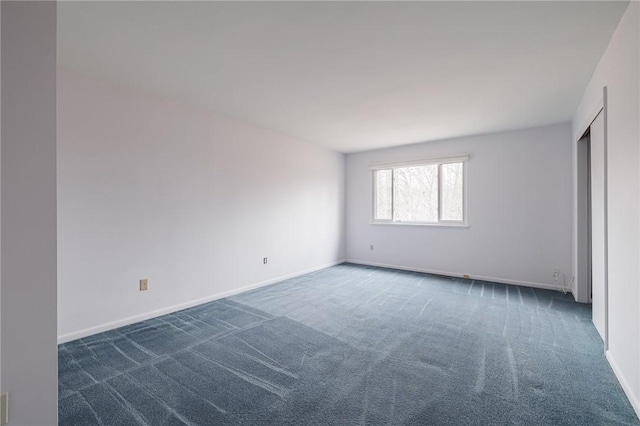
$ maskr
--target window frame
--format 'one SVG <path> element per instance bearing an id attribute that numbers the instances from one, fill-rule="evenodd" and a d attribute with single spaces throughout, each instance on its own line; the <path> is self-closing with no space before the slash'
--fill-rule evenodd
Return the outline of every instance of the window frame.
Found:
<path id="1" fill-rule="evenodd" d="M 399 225 L 422 226 L 453 227 L 459 227 L 468 228 L 467 197 L 468 165 L 469 155 L 460 155 L 456 156 L 432 158 L 415 160 L 392 162 L 376 162 L 369 165 L 371 184 L 371 200 L 370 223 L 378 225 Z M 395 197 L 394 184 L 395 174 L 394 169 L 398 168 L 420 166 L 435 165 L 438 167 L 438 218 L 437 222 L 399 221 L 394 220 L 394 205 Z M 458 221 L 441 219 L 443 206 L 442 199 L 442 164 L 462 163 L 463 172 L 462 199 L 462 220 Z M 391 219 L 376 219 L 376 213 L 377 185 L 376 172 L 380 170 L 391 170 L 391 189 Z"/>

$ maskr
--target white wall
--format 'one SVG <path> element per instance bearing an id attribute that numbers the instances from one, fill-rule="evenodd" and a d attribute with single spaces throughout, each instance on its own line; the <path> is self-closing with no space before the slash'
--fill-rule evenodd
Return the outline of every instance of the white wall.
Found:
<path id="1" fill-rule="evenodd" d="M 1 347 L 2 369 L 0 379 L 0 387 L 9 393 L 9 424 L 19 426 L 53 425 L 57 423 L 56 282 L 56 2 L 2 2 L 2 30 L 1 169 L 1 293 Z"/>
<path id="2" fill-rule="evenodd" d="M 344 258 L 344 155 L 295 140 L 270 131 L 105 82 L 96 81 L 59 69 L 58 90 L 58 335 L 61 342 L 239 291 L 244 288 L 339 262 Z M 139 292 L 137 280 L 149 278 L 149 291 Z M 263 265 L 262 257 L 269 257 L 268 265 Z"/>
<path id="3" fill-rule="evenodd" d="M 608 231 L 609 349 L 607 356 L 636 411 L 640 415 L 640 215 L 640 99 L 639 92 L 640 66 L 640 33 L 639 26 L 640 8 L 638 2 L 631 2 L 612 38 L 609 45 L 584 93 L 573 119 L 573 140 L 576 141 L 602 97 L 602 86 L 608 87 L 608 128 L 607 133 L 608 155 Z"/>
<path id="4" fill-rule="evenodd" d="M 558 268 L 567 275 L 567 284 L 571 278 L 571 130 L 569 123 L 495 134 L 465 137 L 347 155 L 347 258 L 355 262 L 396 266 L 409 269 L 430 271 L 451 275 L 465 275 L 497 281 L 543 287 L 553 287 L 552 268 Z M 371 225 L 371 176 L 368 164 L 379 161 L 394 161 L 449 156 L 468 153 L 468 228 L 459 228 L 401 225 Z"/>

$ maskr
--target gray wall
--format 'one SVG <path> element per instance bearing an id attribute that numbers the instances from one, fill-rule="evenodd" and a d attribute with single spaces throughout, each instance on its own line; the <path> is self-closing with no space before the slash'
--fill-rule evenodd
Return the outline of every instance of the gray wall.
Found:
<path id="1" fill-rule="evenodd" d="M 176 102 L 164 100 L 127 87 L 58 70 L 58 334 L 63 342 L 238 292 L 242 290 L 340 262 L 344 257 L 344 155 L 256 126 Z M 140 292 L 137 284 L 141 278 L 149 278 L 149 291 Z"/>
<path id="2" fill-rule="evenodd" d="M 392 266 L 459 276 L 465 274 L 481 279 L 541 287 L 555 287 L 551 270 L 556 268 L 565 274 L 567 285 L 571 278 L 571 160 L 570 125 L 564 124 L 493 134 L 458 138 L 347 155 L 347 258 L 356 262 Z M 456 228 L 431 226 L 370 224 L 372 200 L 370 163 L 455 156 L 469 154 L 467 176 L 468 228 Z M 376 248 L 371 252 L 370 243 Z"/>
<path id="3" fill-rule="evenodd" d="M 608 201 L 608 300 L 609 348 L 607 358 L 636 411 L 640 416 L 640 64 L 640 3 L 636 1 L 630 3 L 584 93 L 573 119 L 574 160 L 577 156 L 577 140 L 594 117 L 593 113 L 602 99 L 602 88 L 607 85 L 607 123 L 608 177 L 607 183 Z M 574 182 L 574 194 L 577 193 L 577 173 Z M 574 215 L 578 206 L 574 203 Z M 573 264 L 577 269 L 577 260 Z"/>
<path id="4" fill-rule="evenodd" d="M 57 421 L 56 279 L 56 2 L 9 2 L 3 1 L 1 15 L 1 82 L 2 88 L 1 111 L 1 278 L 1 355 L 2 365 L 0 384 L 2 390 L 10 392 L 10 425 L 54 425 Z"/>

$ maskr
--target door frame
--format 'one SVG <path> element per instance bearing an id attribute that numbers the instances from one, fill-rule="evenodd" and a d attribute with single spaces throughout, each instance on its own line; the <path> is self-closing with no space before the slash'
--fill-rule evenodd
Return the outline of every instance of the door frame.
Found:
<path id="1" fill-rule="evenodd" d="M 602 112 L 603 116 L 604 136 L 604 236 L 604 345 L 605 353 L 609 348 L 609 320 L 608 257 L 608 107 L 607 96 L 608 88 L 604 85 L 602 99 L 587 120 L 580 129 L 578 138 L 575 144 L 584 144 L 583 138 L 587 135 L 594 120 Z M 578 224 L 578 216 L 580 212 L 578 208 L 579 198 L 578 192 L 580 188 L 578 172 L 578 166 L 575 171 L 576 183 L 576 203 L 575 207 L 577 211 L 575 228 L 577 232 L 575 237 L 576 241 L 576 270 L 579 274 L 579 239 L 577 234 L 580 230 Z M 591 279 L 587 281 L 588 290 L 580 289 L 581 284 L 578 280 L 578 275 L 576 275 L 576 300 L 585 303 L 591 302 L 590 298 L 591 286 L 590 287 Z M 580 151 L 585 147 L 577 145 L 577 162 L 583 161 L 584 157 Z M 591 238 L 588 236 L 589 245 L 588 249 L 589 253 L 589 265 L 591 261 Z M 585 291 L 587 291 L 588 300 L 584 297 Z M 590 227 L 590 211 L 589 213 L 589 229 Z"/>
<path id="2" fill-rule="evenodd" d="M 577 142 L 576 152 L 577 158 L 577 166 L 576 170 L 577 182 L 576 188 L 577 192 L 576 239 L 576 294 L 573 295 L 578 303 L 592 303 L 592 268 L 592 256 L 591 249 L 592 245 L 591 234 L 591 153 L 590 128 L 589 126 Z"/>

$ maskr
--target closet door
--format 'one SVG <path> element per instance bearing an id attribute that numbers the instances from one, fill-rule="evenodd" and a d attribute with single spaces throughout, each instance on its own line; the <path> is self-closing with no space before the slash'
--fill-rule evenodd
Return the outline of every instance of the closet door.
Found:
<path id="1" fill-rule="evenodd" d="M 592 320 L 601 337 L 605 340 L 605 293 L 606 271 L 606 204 L 605 187 L 606 183 L 605 166 L 604 125 L 603 112 L 600 112 L 590 127 L 590 147 L 591 197 L 591 226 L 592 304 Z"/>

